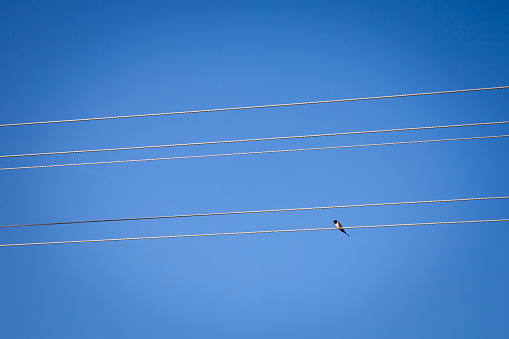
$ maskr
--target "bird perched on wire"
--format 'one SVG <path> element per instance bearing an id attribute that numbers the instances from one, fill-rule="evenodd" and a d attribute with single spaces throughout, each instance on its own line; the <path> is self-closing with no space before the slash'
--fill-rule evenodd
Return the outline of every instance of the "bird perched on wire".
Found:
<path id="1" fill-rule="evenodd" d="M 343 228 L 341 224 L 336 220 L 333 221 L 336 228 L 337 229 L 344 233 L 348 236 L 349 236 Z"/>

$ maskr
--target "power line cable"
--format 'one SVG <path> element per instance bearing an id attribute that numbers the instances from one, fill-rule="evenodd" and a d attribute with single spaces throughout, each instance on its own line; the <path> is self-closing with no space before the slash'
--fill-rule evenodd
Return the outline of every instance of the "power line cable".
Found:
<path id="1" fill-rule="evenodd" d="M 61 225 L 78 224 L 127 221 L 163 219 L 181 218 L 230 215 L 236 215 L 262 213 L 277 212 L 302 211 L 316 210 L 335 209 L 343 208 L 364 207 L 384 206 L 407 205 L 430 203 L 457 202 L 492 200 L 509 199 L 509 196 L 500 196 L 496 197 L 463 198 L 455 199 L 448 199 L 404 202 L 378 203 L 343 205 L 332 206 L 312 207 L 277 209 L 265 210 L 243 211 L 223 212 L 205 213 L 181 215 L 162 216 L 142 217 L 107 219 L 89 220 L 71 221 L 28 224 L 6 225 L 0 226 L 0 228 L 37 226 Z"/>
<path id="2" fill-rule="evenodd" d="M 25 154 L 7 155 L 0 155 L 0 158 L 22 157 L 48 155 L 59 155 L 97 152 L 116 151 L 133 150 L 150 149 L 176 147 L 206 145 L 224 144 L 250 142 L 298 139 L 337 136 L 368 134 L 393 132 L 408 131 L 425 130 L 451 128 L 482 126 L 508 124 L 509 121 L 501 121 L 497 122 L 489 122 L 477 123 L 459 124 L 434 126 L 416 127 L 392 129 L 387 129 L 364 131 L 329 133 L 293 136 L 275 137 L 259 138 L 232 140 L 185 143 L 161 145 L 140 146 L 116 148 L 96 149 L 68 151 L 49 152 Z"/>
<path id="3" fill-rule="evenodd" d="M 337 230 L 335 228 L 315 228 L 311 229 L 299 229 L 277 230 L 259 231 L 237 232 L 203 234 L 181 235 L 158 236 L 146 237 L 133 237 L 127 238 L 105 239 L 81 240 L 61 241 L 29 243 L 0 244 L 0 247 L 18 246 L 39 245 L 59 244 L 80 243 L 102 242 L 113 241 L 139 240 L 181 238 L 201 237 L 208 236 L 240 235 L 256 234 L 279 233 L 310 231 Z M 509 219 L 494 219 L 490 220 L 483 220 L 461 221 L 437 222 L 424 223 L 402 224 L 379 225 L 342 227 L 346 229 L 365 228 L 392 227 L 415 226 L 449 224 L 477 223 L 509 221 Z"/>
<path id="4" fill-rule="evenodd" d="M 371 226 L 360 226 L 342 227 L 345 228 L 349 229 L 360 228 L 368 228 L 387 227 L 408 226 L 413 226 L 434 225 L 456 224 L 469 223 L 477 223 L 492 222 L 496 222 L 509 221 L 509 219 L 494 219 L 490 220 L 483 220 L 461 221 L 452 221 L 436 222 L 420 223 L 398 224 L 377 225 Z"/>
<path id="5" fill-rule="evenodd" d="M 107 120 L 129 118 L 158 116 L 195 113 L 214 112 L 240 110 L 281 107 L 316 104 L 333 103 L 356 101 L 380 99 L 397 98 L 444 94 L 457 93 L 503 89 L 509 88 L 509 86 L 495 86 L 497 87 L 477 88 L 473 89 L 453 90 L 408 94 L 392 95 L 369 97 L 345 99 L 328 100 L 307 102 L 280 104 L 263 105 L 239 107 L 185 111 L 175 112 L 155 113 L 119 116 L 101 117 L 91 118 L 71 119 L 47 121 L 18 123 L 2 124 L 0 126 L 1 127 L 23 126 L 59 123 L 76 122 Z"/>
<path id="6" fill-rule="evenodd" d="M 153 161 L 186 159 L 203 158 L 218 157 L 259 154 L 282 153 L 305 151 L 325 150 L 336 149 L 362 147 L 413 144 L 450 141 L 471 140 L 487 139 L 494 138 L 509 137 L 509 135 L 497 135 L 493 136 L 468 137 L 460 138 L 436 139 L 430 140 L 410 141 L 400 142 L 380 143 L 356 145 L 333 146 L 325 147 L 305 148 L 262 151 L 244 152 L 220 154 L 198 155 L 189 156 L 167 157 L 144 159 L 117 160 L 111 161 L 91 162 L 45 165 L 27 166 L 0 168 L 0 170 L 11 170 L 32 169 L 43 168 L 66 167 L 70 166 L 93 165 L 127 163 Z"/>

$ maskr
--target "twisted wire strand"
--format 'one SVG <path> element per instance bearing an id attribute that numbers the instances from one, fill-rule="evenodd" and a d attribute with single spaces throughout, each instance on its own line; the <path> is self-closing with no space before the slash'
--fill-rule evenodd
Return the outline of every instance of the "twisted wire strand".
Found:
<path id="1" fill-rule="evenodd" d="M 231 235 L 267 234 L 270 233 L 284 233 L 310 231 L 337 230 L 334 228 L 314 228 L 310 229 L 297 229 L 277 230 L 259 231 L 237 232 L 203 234 L 181 235 L 158 236 L 146 237 L 134 237 L 126 238 L 104 239 L 80 240 L 61 241 L 28 243 L 0 244 L 0 247 L 22 246 L 35 245 L 65 244 L 74 243 L 81 243 L 104 242 L 115 241 L 161 239 L 182 238 L 203 237 Z M 368 226 L 359 226 L 343 227 L 344 229 L 365 228 L 390 227 L 419 226 L 428 225 L 451 224 L 498 222 L 509 221 L 509 219 L 492 219 L 490 220 L 456 221 L 442 222 L 417 223 L 407 224 L 374 225 Z"/>
<path id="2" fill-rule="evenodd" d="M 413 144 L 450 141 L 473 140 L 496 138 L 509 137 L 509 135 L 497 135 L 493 136 L 468 137 L 460 138 L 436 139 L 431 140 L 409 141 L 401 142 L 379 143 L 372 144 L 352 145 L 321 147 L 294 149 L 275 150 L 263 151 L 243 152 L 219 154 L 199 155 L 189 156 L 167 157 L 143 159 L 117 160 L 113 161 L 90 162 L 46 165 L 27 166 L 0 168 L 0 171 L 5 170 L 12 170 L 31 169 L 46 168 L 63 167 L 89 165 L 115 164 L 120 163 L 128 163 L 154 161 L 187 159 L 218 157 L 259 154 L 282 153 L 323 150 L 337 149 L 361 147 L 382 146 L 394 145 Z"/>
<path id="3" fill-rule="evenodd" d="M 67 151 L 47 152 L 9 155 L 0 155 L 0 158 L 23 157 L 31 156 L 54 155 L 73 154 L 99 152 L 135 150 L 164 148 L 190 146 L 223 144 L 280 140 L 314 138 L 336 136 L 367 134 L 382 133 L 408 131 L 425 130 L 438 129 L 482 126 L 508 124 L 509 121 L 501 121 L 497 122 L 490 122 L 446 125 L 434 126 L 416 127 L 392 129 L 387 129 L 364 131 L 330 133 L 292 136 L 275 137 L 259 138 L 232 140 L 185 143 L 158 145 L 141 146 L 114 148 L 95 149 Z"/>
<path id="4" fill-rule="evenodd" d="M 108 219 L 86 220 L 42 223 L 28 224 L 2 225 L 0 228 L 39 226 L 59 225 L 80 224 L 92 223 L 111 222 L 130 221 L 143 220 L 166 219 L 197 217 L 214 216 L 233 215 L 252 214 L 261 213 L 280 212 L 301 211 L 318 210 L 361 207 L 388 206 L 403 205 L 408 205 L 430 203 L 457 202 L 492 200 L 509 199 L 509 196 L 499 196 L 495 197 L 462 198 L 454 199 L 427 200 L 423 201 L 397 202 L 342 205 L 332 206 L 310 207 L 278 209 L 263 210 L 241 211 L 221 212 L 205 213 L 181 215 L 159 216 Z"/>
<path id="5" fill-rule="evenodd" d="M 22 126 L 61 123 L 76 122 L 93 121 L 119 119 L 142 117 L 149 117 L 170 115 L 185 114 L 211 112 L 215 112 L 241 110 L 282 107 L 293 106 L 317 104 L 332 103 L 369 100 L 395 98 L 412 97 L 419 96 L 458 93 L 504 89 L 509 88 L 509 86 L 495 86 L 497 87 L 492 87 L 469 89 L 428 92 L 422 93 L 405 94 L 367 97 L 360 98 L 342 99 L 305 102 L 295 103 L 249 106 L 228 108 L 210 109 L 186 111 L 161 113 L 155 113 L 131 115 L 116 116 L 91 118 L 71 119 L 47 121 L 18 123 L 1 124 L 0 127 Z"/>

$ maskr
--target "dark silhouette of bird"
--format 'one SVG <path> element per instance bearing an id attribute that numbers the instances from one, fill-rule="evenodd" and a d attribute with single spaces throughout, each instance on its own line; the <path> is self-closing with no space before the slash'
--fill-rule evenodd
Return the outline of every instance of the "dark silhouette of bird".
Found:
<path id="1" fill-rule="evenodd" d="M 337 229 L 344 233 L 348 236 L 349 236 L 343 228 L 341 224 L 336 220 L 333 221 L 336 228 Z"/>

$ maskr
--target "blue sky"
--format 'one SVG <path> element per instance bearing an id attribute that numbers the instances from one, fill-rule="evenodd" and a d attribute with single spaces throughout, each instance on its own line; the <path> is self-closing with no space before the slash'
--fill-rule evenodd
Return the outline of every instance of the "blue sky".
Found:
<path id="1" fill-rule="evenodd" d="M 501 1 L 212 1 L 5 1 L 0 4 L 0 124 L 233 107 L 499 86 L 509 85 L 509 6 Z M 351 237 L 332 231 L 14 247 L 0 248 L 0 332 L 7 338 L 201 338 L 282 338 L 409 338 L 501 338 L 509 336 L 507 222 L 349 230 Z M 218 212 L 498 196 L 508 196 L 508 139 L 495 139 L 242 156 L 8 171 L 0 171 L 0 225 Z M 0 155 L 195 142 L 498 121 L 508 120 L 509 90 L 492 91 L 279 108 L 0 128 Z M 335 218 L 347 226 L 509 218 L 509 201 L 495 200 L 406 206 L 373 207 L 175 219 L 0 229 L 0 244 L 183 234 L 331 227 Z M 0 167 L 100 161 L 509 134 L 507 125 L 424 131 L 106 153 L 1 159 Z"/>

